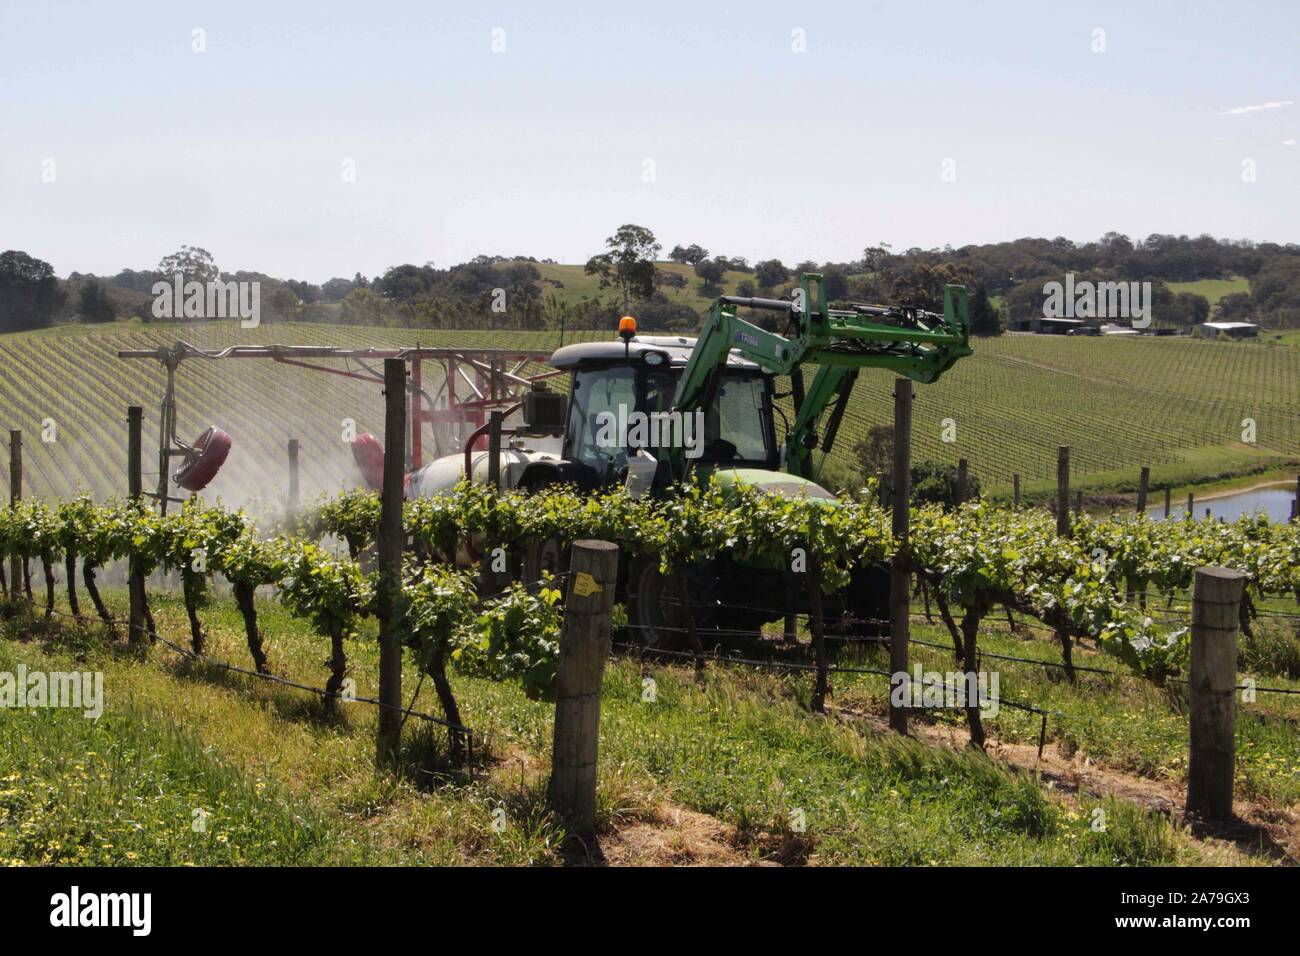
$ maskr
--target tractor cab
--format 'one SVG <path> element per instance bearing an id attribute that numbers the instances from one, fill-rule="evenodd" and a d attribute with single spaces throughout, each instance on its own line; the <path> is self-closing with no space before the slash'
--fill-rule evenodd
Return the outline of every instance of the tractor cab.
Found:
<path id="1" fill-rule="evenodd" d="M 569 473 L 564 479 L 593 490 L 624 482 L 631 458 L 651 456 L 655 462 L 653 488 L 661 490 L 686 476 L 673 474 L 668 451 L 681 448 L 687 467 L 707 472 L 721 468 L 778 469 L 779 455 L 772 414 L 774 377 L 755 363 L 731 354 L 720 376 L 715 399 L 703 412 L 673 412 L 673 399 L 697 340 L 680 336 L 642 336 L 623 332 L 622 341 L 590 342 L 563 346 L 549 360 L 554 368 L 571 371 L 571 386 L 564 423 L 561 456 Z"/>

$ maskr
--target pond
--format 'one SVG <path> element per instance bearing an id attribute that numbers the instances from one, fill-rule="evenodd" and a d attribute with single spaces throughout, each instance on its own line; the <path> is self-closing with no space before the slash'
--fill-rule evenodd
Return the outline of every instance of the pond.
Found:
<path id="1" fill-rule="evenodd" d="M 1194 500 L 1193 510 L 1196 520 L 1204 520 L 1207 507 L 1215 520 L 1223 518 L 1230 522 L 1243 515 L 1261 511 L 1267 514 L 1272 521 L 1283 522 L 1289 520 L 1295 493 L 1294 483 L 1270 487 L 1258 488 L 1205 500 Z M 1174 499 L 1170 517 L 1181 519 L 1186 515 L 1186 496 L 1181 501 Z M 1163 491 L 1157 491 L 1154 496 L 1162 499 L 1158 505 L 1147 510 L 1151 518 L 1162 518 L 1164 513 Z"/>

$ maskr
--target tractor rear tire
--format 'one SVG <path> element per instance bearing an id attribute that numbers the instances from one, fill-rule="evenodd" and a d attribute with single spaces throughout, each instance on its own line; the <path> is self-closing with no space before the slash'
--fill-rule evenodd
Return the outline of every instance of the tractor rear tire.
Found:
<path id="1" fill-rule="evenodd" d="M 688 644 L 686 609 L 681 591 L 675 576 L 661 574 L 658 555 L 642 555 L 633 559 L 629 566 L 626 587 L 628 622 L 635 641 L 650 649 L 663 650 L 677 650 Z"/>
<path id="2" fill-rule="evenodd" d="M 571 548 L 562 544 L 559 539 L 553 537 L 540 541 L 529 541 L 525 547 L 522 564 L 522 581 L 529 591 L 536 592 L 542 584 L 545 572 L 557 576 L 564 574 L 569 570 L 571 558 Z M 562 591 L 567 590 L 561 586 Z"/>

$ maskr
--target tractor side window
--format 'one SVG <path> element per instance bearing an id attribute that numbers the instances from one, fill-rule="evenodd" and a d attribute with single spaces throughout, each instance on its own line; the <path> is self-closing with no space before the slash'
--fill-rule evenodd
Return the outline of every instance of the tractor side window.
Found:
<path id="1" fill-rule="evenodd" d="M 765 462 L 769 459 L 766 395 L 763 378 L 759 376 L 724 375 L 720 383 L 716 404 L 708 410 L 705 421 L 705 458 L 722 462 L 732 461 Z"/>
<path id="2" fill-rule="evenodd" d="M 630 366 L 575 373 L 565 456 L 595 470 L 602 480 L 616 474 L 626 463 L 626 454 L 618 424 L 637 408 L 635 372 Z M 612 425 L 607 424 L 608 415 L 612 415 Z"/>

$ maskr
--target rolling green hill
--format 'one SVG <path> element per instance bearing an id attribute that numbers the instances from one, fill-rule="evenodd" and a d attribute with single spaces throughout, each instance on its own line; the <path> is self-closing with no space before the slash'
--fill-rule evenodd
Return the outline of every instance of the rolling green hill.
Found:
<path id="1" fill-rule="evenodd" d="M 1207 279 L 1183 282 L 1170 282 L 1166 284 L 1173 293 L 1186 292 L 1203 296 L 1208 300 L 1211 307 L 1215 306 L 1222 297 L 1236 292 L 1249 293 L 1250 289 L 1248 280 L 1239 276 L 1233 276 L 1226 279 Z"/>
<path id="2" fill-rule="evenodd" d="M 962 361 L 937 384 L 916 388 L 913 458 L 952 462 L 964 456 L 987 489 L 1005 487 L 1018 472 L 1028 489 L 1047 486 L 1053 478 L 1057 444 L 1071 444 L 1075 481 L 1096 486 L 1135 476 L 1140 464 L 1153 465 L 1153 480 L 1178 483 L 1300 456 L 1300 349 L 1267 343 L 1214 342 L 1177 338 L 1073 338 L 1012 335 L 975 342 L 976 355 Z M 125 409 L 131 403 L 145 406 L 146 472 L 156 467 L 157 410 L 164 378 L 157 362 L 119 360 L 116 349 L 188 341 L 198 346 L 268 343 L 356 346 L 412 344 L 549 349 L 558 343 L 556 333 L 377 329 L 288 323 L 243 330 L 233 323 L 72 327 L 0 337 L 0 427 L 23 429 L 28 493 L 65 495 L 84 488 L 103 496 L 125 490 Z M 232 433 L 232 456 L 209 491 L 229 502 L 283 495 L 287 482 L 286 441 L 301 439 L 304 495 L 357 483 L 356 470 L 342 435 L 342 419 L 355 419 L 358 431 L 382 434 L 382 397 L 377 386 L 260 360 L 186 361 L 177 379 L 181 436 L 191 438 L 213 423 Z M 851 458 L 852 445 L 871 426 L 891 419 L 890 375 L 863 373 L 833 454 L 841 470 Z M 1244 418 L 1255 419 L 1258 445 L 1241 443 Z M 956 423 L 956 443 L 941 441 L 944 419 Z M 53 443 L 41 442 L 42 423 L 49 418 L 56 427 Z"/>

